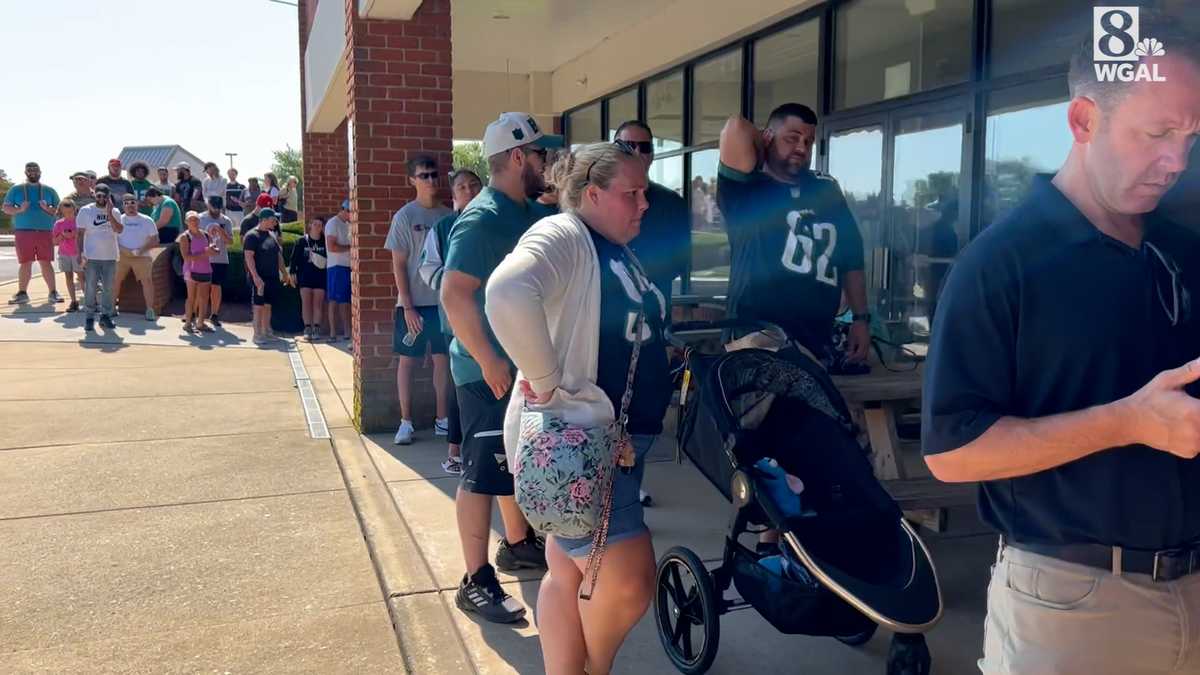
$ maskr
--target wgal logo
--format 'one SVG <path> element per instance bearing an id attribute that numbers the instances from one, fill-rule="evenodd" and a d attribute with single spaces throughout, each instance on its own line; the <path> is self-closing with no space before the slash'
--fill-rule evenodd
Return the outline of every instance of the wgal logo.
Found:
<path id="1" fill-rule="evenodd" d="M 1166 55 L 1164 46 L 1157 38 L 1147 37 L 1141 40 L 1139 21 L 1139 6 L 1102 6 L 1094 8 L 1093 48 L 1094 64 L 1097 80 L 1103 82 L 1130 82 L 1143 81 L 1164 82 L 1165 78 L 1159 72 L 1157 63 L 1138 63 L 1142 57 Z"/>

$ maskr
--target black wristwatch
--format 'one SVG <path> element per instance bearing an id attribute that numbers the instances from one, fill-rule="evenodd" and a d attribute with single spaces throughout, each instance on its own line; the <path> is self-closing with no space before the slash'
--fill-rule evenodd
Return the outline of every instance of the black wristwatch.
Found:
<path id="1" fill-rule="evenodd" d="M 852 313 L 852 321 L 856 322 L 859 321 L 863 321 L 869 324 L 871 319 L 871 315 L 868 311 L 868 313 Z"/>

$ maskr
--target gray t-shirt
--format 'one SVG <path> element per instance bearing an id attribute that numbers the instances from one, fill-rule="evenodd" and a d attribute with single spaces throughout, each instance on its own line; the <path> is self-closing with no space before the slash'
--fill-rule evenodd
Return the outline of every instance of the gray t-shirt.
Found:
<path id="1" fill-rule="evenodd" d="M 438 302 L 438 293 L 429 287 L 419 274 L 421 255 L 426 238 L 439 220 L 453 213 L 452 209 L 439 204 L 433 208 L 425 208 L 414 200 L 402 207 L 393 217 L 385 246 L 390 251 L 402 251 L 408 253 L 407 268 L 410 293 L 414 306 L 419 307 L 437 306 Z"/>
<path id="2" fill-rule="evenodd" d="M 210 230 L 213 226 L 219 224 L 231 239 L 233 235 L 233 225 L 231 220 L 223 214 L 215 219 L 206 210 L 199 216 L 200 227 L 202 231 L 209 234 L 210 240 L 217 251 L 217 255 L 211 257 L 210 262 L 214 264 L 229 264 L 229 258 L 227 246 L 224 240 L 211 234 Z"/>

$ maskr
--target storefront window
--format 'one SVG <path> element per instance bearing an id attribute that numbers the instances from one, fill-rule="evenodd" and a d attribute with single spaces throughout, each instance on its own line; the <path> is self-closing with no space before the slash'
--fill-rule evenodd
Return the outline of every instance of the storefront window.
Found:
<path id="1" fill-rule="evenodd" d="M 1074 50 L 1091 35 L 1093 17 L 1093 5 L 1098 4 L 1092 0 L 1060 0 L 1056 2 L 1045 2 L 1041 0 L 992 0 L 992 31 L 991 76 L 996 77 L 1057 65 L 1067 66 Z"/>
<path id="2" fill-rule="evenodd" d="M 1067 94 L 1065 82 L 1058 82 L 1040 87 L 1000 91 L 992 94 L 989 101 L 981 225 L 986 226 L 1000 219 L 1024 199 L 1036 173 L 1053 173 L 1064 162 L 1073 141 L 1066 122 Z"/>
<path id="3" fill-rule="evenodd" d="M 691 177 L 689 186 L 692 221 L 692 257 L 691 292 L 702 295 L 715 295 L 727 291 L 731 254 L 725 223 L 717 203 L 717 171 L 719 160 L 719 151 L 714 149 L 695 152 L 691 156 Z"/>
<path id="4" fill-rule="evenodd" d="M 819 26 L 817 20 L 810 20 L 759 40 L 754 44 L 754 121 L 759 126 L 764 126 L 772 110 L 785 102 L 799 102 L 818 110 L 819 62 Z"/>
<path id="5" fill-rule="evenodd" d="M 742 54 L 740 49 L 733 49 L 696 65 L 693 71 L 692 145 L 719 140 L 720 131 L 729 117 L 741 113 L 742 75 Z"/>
<path id="6" fill-rule="evenodd" d="M 574 111 L 568 114 L 568 125 L 569 141 L 572 147 L 583 144 L 598 142 L 602 140 L 601 129 L 601 123 L 600 104 L 597 102 Z"/>
<path id="7" fill-rule="evenodd" d="M 972 0 L 855 0 L 836 9 L 836 28 L 835 103 L 837 108 L 844 109 L 933 89 L 966 81 L 971 71 Z"/>
<path id="8" fill-rule="evenodd" d="M 646 122 L 653 130 L 656 153 L 660 153 L 683 148 L 683 74 L 681 70 L 673 73 L 648 82 L 646 86 Z"/>
<path id="9" fill-rule="evenodd" d="M 608 99 L 608 120 L 607 139 L 611 141 L 615 139 L 617 128 L 625 121 L 638 119 L 637 100 L 637 90 L 634 88 Z"/>

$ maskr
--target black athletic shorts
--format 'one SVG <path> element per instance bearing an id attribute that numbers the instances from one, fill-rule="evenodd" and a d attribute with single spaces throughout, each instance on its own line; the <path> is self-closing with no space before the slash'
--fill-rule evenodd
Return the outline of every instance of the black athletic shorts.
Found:
<path id="1" fill-rule="evenodd" d="M 456 387 L 451 386 L 449 390 L 447 417 L 447 443 L 461 446 L 463 438 L 459 406 Z"/>
<path id="2" fill-rule="evenodd" d="M 394 353 L 404 356 L 419 358 L 424 357 L 427 344 L 431 353 L 436 354 L 447 354 L 447 340 L 442 330 L 437 306 L 416 307 L 423 323 L 422 332 L 417 336 L 412 346 L 405 345 L 403 341 L 408 331 L 403 308 L 396 306 L 394 316 L 394 325 L 393 348 Z"/>
<path id="3" fill-rule="evenodd" d="M 282 292 L 282 284 L 278 281 L 265 279 L 263 293 L 258 293 L 257 286 L 251 281 L 252 300 L 253 304 L 258 306 L 275 304 L 279 299 Z"/>
<path id="4" fill-rule="evenodd" d="M 212 263 L 212 275 L 211 282 L 216 285 L 222 285 L 226 279 L 229 265 L 226 263 Z"/>
<path id="5" fill-rule="evenodd" d="M 503 425 L 510 394 L 497 401 L 486 382 L 478 381 L 457 387 L 457 393 L 463 437 L 461 452 L 463 467 L 461 486 L 465 491 L 477 494 L 502 496 L 514 494 L 513 478 L 508 469 L 503 441 Z"/>

